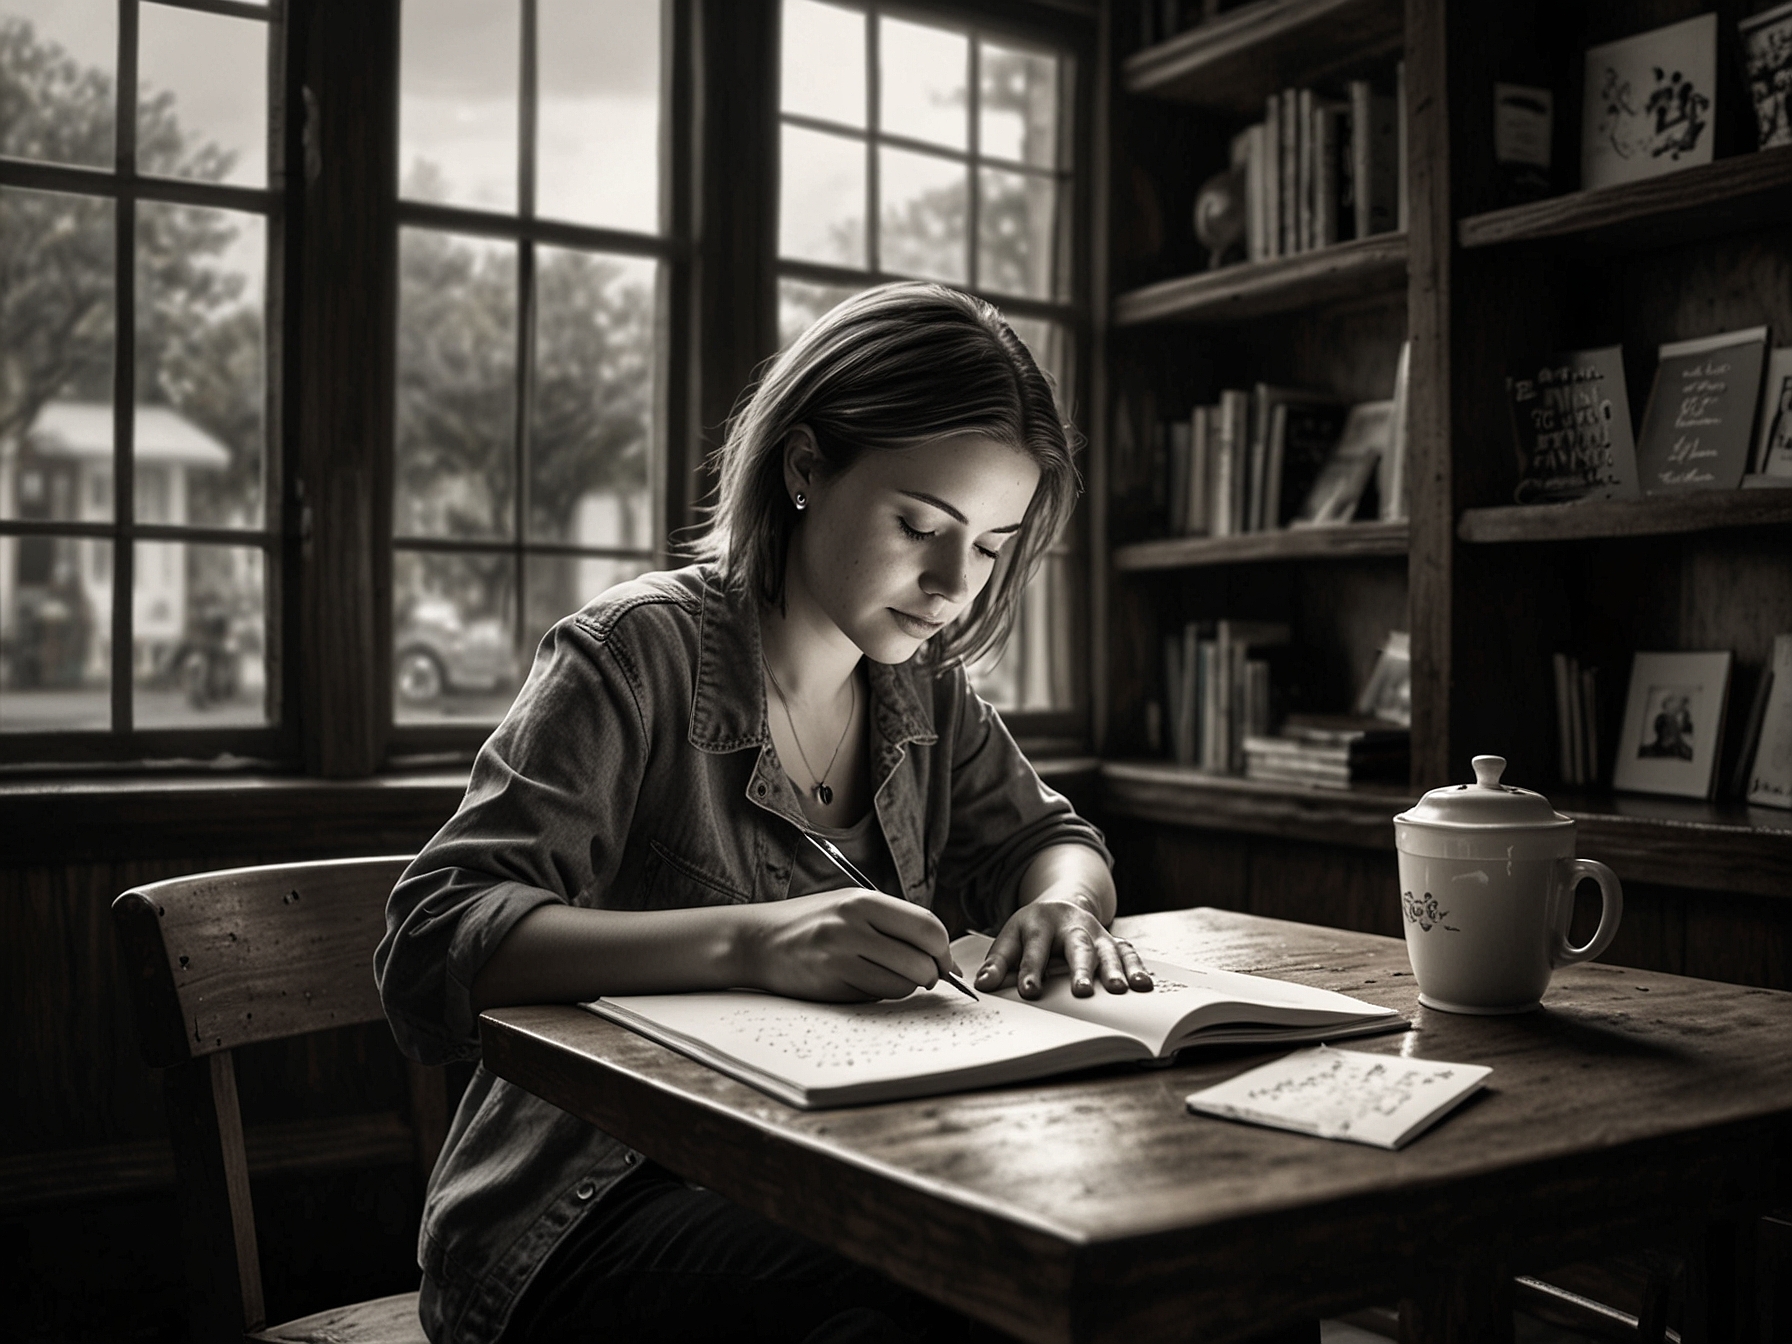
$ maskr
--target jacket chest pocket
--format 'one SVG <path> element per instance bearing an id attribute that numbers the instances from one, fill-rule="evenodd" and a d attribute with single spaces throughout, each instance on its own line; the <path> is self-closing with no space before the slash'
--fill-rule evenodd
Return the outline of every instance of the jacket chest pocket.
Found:
<path id="1" fill-rule="evenodd" d="M 706 866 L 677 853 L 657 839 L 650 839 L 643 875 L 644 909 L 671 909 L 748 903 L 750 895 L 736 890 L 727 879 Z"/>

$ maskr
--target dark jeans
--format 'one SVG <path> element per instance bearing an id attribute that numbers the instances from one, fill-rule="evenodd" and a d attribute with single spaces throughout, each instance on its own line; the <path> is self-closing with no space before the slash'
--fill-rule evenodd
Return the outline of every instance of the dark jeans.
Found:
<path id="1" fill-rule="evenodd" d="M 703 1189 L 693 1189 L 665 1170 L 649 1163 L 612 1190 L 554 1251 L 518 1302 L 504 1336 L 505 1344 L 569 1344 L 573 1342 L 734 1340 L 815 1344 L 905 1344 L 909 1341 L 993 1340 L 1002 1338 L 809 1240 Z"/>

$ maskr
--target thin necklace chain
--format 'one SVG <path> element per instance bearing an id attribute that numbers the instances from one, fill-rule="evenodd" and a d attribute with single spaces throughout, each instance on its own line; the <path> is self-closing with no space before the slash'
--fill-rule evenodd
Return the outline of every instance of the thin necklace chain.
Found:
<path id="1" fill-rule="evenodd" d="M 825 781 L 833 768 L 856 713 L 856 675 L 849 676 L 848 683 L 851 702 L 848 715 L 839 740 L 825 770 L 818 775 L 808 760 L 792 717 L 788 701 L 768 663 L 762 657 L 762 665 L 783 710 L 800 758 L 815 782 L 812 793 L 824 806 L 831 803 L 833 792 Z"/>

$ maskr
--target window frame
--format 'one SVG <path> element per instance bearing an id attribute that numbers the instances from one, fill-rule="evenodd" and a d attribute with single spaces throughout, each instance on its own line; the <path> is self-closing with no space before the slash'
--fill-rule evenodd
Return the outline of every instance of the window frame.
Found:
<path id="1" fill-rule="evenodd" d="M 143 175 L 136 169 L 140 11 L 146 0 L 117 0 L 113 163 L 108 169 L 0 156 L 0 187 L 111 201 L 113 235 L 112 518 L 106 521 L 0 519 L 0 538 L 42 538 L 104 541 L 111 545 L 109 728 L 0 731 L 0 770 L 228 757 L 273 761 L 295 755 L 297 741 L 291 661 L 284 657 L 291 576 L 284 516 L 285 426 L 282 377 L 288 309 L 285 298 L 288 202 L 284 184 L 288 132 L 285 95 L 289 31 L 288 0 L 254 4 L 233 0 L 153 0 L 169 8 L 262 22 L 267 25 L 266 185 L 262 187 Z M 136 521 L 136 223 L 138 202 L 230 210 L 257 215 L 265 221 L 262 522 L 254 529 Z M 135 724 L 133 615 L 137 543 L 159 541 L 253 549 L 262 553 L 268 722 L 260 726 L 141 728 Z"/>
<path id="2" fill-rule="evenodd" d="M 858 289 L 915 275 L 883 269 L 878 241 L 882 224 L 870 207 L 877 192 L 877 150 L 883 145 L 966 164 L 967 175 L 967 281 L 955 286 L 993 303 L 1007 315 L 1055 323 L 1065 332 L 1067 375 L 1058 389 L 1061 410 L 1074 425 L 1090 406 L 1094 332 L 1092 288 L 1095 81 L 1097 8 L 1070 0 L 1044 0 L 1038 5 L 988 0 L 933 5 L 920 0 L 824 0 L 866 14 L 866 110 L 864 126 L 856 128 L 782 110 L 777 72 L 772 81 L 776 160 L 784 125 L 862 140 L 867 158 L 866 267 L 858 268 L 781 256 L 775 226 L 768 247 L 773 289 L 784 278 L 812 285 Z M 967 142 L 962 152 L 881 130 L 877 21 L 879 15 L 962 31 L 977 39 L 1010 40 L 1020 47 L 1050 48 L 1062 61 L 1058 90 L 1060 163 L 1051 170 L 1028 169 L 1032 175 L 1052 177 L 1059 185 L 1058 223 L 1065 236 L 1054 240 L 1053 276 L 1062 296 L 1045 300 L 991 289 L 978 283 L 979 172 L 986 166 L 1014 170 L 1011 160 L 985 157 L 980 142 L 980 84 L 974 40 L 967 70 Z M 1068 671 L 1069 705 L 1047 710 L 1003 709 L 1003 721 L 1029 752 L 1079 753 L 1091 746 L 1093 671 L 1085 660 L 1074 660 Z M 1065 532 L 1046 555 L 1064 565 L 1070 648 L 1086 648 L 1091 622 L 1089 510 L 1079 507 Z M 1085 430 L 1081 465 L 1087 482 L 1089 433 Z M 779 205 L 774 184 L 771 209 L 775 221 Z"/>

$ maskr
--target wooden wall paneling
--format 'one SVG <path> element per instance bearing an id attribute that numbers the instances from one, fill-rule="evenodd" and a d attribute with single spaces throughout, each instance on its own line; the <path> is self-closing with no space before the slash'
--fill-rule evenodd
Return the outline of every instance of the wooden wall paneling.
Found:
<path id="1" fill-rule="evenodd" d="M 1294 567 L 1293 625 L 1299 633 L 1302 652 L 1316 663 L 1312 684 L 1298 700 L 1291 695 L 1289 707 L 1320 712 L 1348 712 L 1369 679 L 1388 633 L 1411 630 L 1408 561 L 1402 558 Z"/>
<path id="2" fill-rule="evenodd" d="M 1404 933 L 1400 912 L 1398 872 L 1395 854 L 1368 850 L 1341 850 L 1304 843 L 1258 843 L 1251 849 L 1249 912 L 1265 916 L 1398 937 Z"/>
<path id="3" fill-rule="evenodd" d="M 1607 963 L 1680 974 L 1697 974 L 1685 970 L 1685 937 L 1687 904 L 1703 899 L 1701 894 L 1639 881 L 1636 872 L 1616 868 L 1624 888 L 1624 910 L 1616 938 L 1599 960 Z M 1596 884 L 1583 883 L 1577 893 L 1570 935 L 1575 943 L 1583 943 L 1596 931 L 1602 902 Z"/>
<path id="4" fill-rule="evenodd" d="M 1710 891 L 1685 902 L 1684 973 L 1690 976 L 1777 989 L 1792 989 L 1792 902 Z"/>
<path id="5" fill-rule="evenodd" d="M 1119 912 L 1129 914 L 1203 906 L 1245 911 L 1249 905 L 1250 839 L 1228 835 L 1126 820 L 1108 819 L 1103 825 L 1116 860 L 1115 877 L 1119 893 Z"/>

